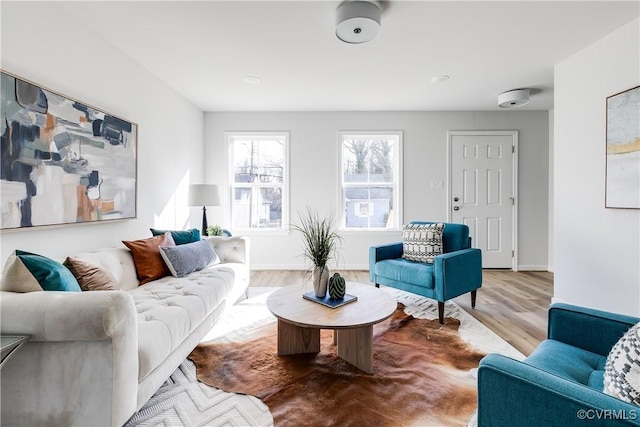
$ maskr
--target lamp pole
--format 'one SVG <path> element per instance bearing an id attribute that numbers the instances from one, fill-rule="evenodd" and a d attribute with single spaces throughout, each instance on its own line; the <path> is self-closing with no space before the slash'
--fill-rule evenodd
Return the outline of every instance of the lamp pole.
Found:
<path id="1" fill-rule="evenodd" d="M 207 219 L 206 210 L 206 206 L 203 206 L 202 228 L 201 232 L 203 237 L 206 237 L 207 235 L 207 230 L 208 226 Z"/>

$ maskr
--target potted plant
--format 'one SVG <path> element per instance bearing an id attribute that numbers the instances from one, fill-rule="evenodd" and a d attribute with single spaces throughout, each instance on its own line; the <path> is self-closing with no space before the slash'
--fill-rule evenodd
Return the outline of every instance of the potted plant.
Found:
<path id="1" fill-rule="evenodd" d="M 207 235 L 210 236 L 220 236 L 224 235 L 222 227 L 218 225 L 212 225 L 207 227 Z"/>
<path id="2" fill-rule="evenodd" d="M 303 213 L 298 213 L 299 219 L 299 224 L 292 224 L 293 230 L 300 232 L 302 237 L 303 249 L 303 256 L 309 260 L 313 267 L 312 271 L 313 285 L 316 297 L 323 299 L 326 295 L 328 279 L 330 274 L 328 264 L 331 260 L 335 258 L 338 244 L 342 241 L 342 238 L 336 230 L 333 216 L 322 218 L 321 219 L 317 212 L 313 212 L 309 208 Z"/>

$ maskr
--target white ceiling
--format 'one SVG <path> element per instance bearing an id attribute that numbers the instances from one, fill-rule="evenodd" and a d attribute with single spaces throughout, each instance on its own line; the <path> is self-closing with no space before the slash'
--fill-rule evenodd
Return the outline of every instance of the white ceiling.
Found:
<path id="1" fill-rule="evenodd" d="M 334 34 L 336 1 L 165 1 L 69 2 L 62 5 L 83 22 L 204 111 L 345 111 L 498 110 L 497 97 L 501 92 L 518 88 L 533 88 L 530 104 L 517 108 L 524 110 L 547 110 L 553 107 L 553 66 L 638 16 L 639 1 L 538 1 L 534 2 L 514 1 L 389 1 L 383 2 L 381 33 L 368 44 L 350 45 L 339 41 Z M 242 82 L 245 76 L 259 76 L 261 84 L 251 86 Z M 442 74 L 452 77 L 446 83 L 430 83 L 431 77 Z"/>

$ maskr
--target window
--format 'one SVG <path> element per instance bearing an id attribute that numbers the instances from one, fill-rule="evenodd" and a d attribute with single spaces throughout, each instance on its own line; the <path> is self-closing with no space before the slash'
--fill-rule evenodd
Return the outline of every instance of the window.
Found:
<path id="1" fill-rule="evenodd" d="M 377 229 L 399 229 L 400 213 L 400 160 L 402 133 L 398 132 L 366 133 L 354 132 L 341 132 L 339 136 L 341 148 L 342 218 L 342 228 L 354 230 L 364 229 L 368 230 Z"/>
<path id="2" fill-rule="evenodd" d="M 232 230 L 282 230 L 288 228 L 288 133 L 284 132 L 272 133 L 228 133 L 231 192 L 231 212 Z"/>

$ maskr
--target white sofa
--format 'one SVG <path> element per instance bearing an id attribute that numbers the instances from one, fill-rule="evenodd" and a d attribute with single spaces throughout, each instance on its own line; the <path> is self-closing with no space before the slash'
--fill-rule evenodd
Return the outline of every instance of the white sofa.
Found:
<path id="1" fill-rule="evenodd" d="M 247 289 L 249 282 L 249 241 L 243 237 L 208 237 L 222 263 L 181 278 L 167 277 L 139 286 L 132 257 L 126 247 L 105 249 L 74 256 L 106 267 L 117 278 L 122 291 L 62 292 L 43 291 L 23 293 L 0 292 L 0 329 L 3 335 L 28 334 L 32 338 L 12 356 L 1 369 L 1 426 L 121 426 L 149 399 L 195 347 L 220 317 L 226 307 L 234 303 Z"/>

